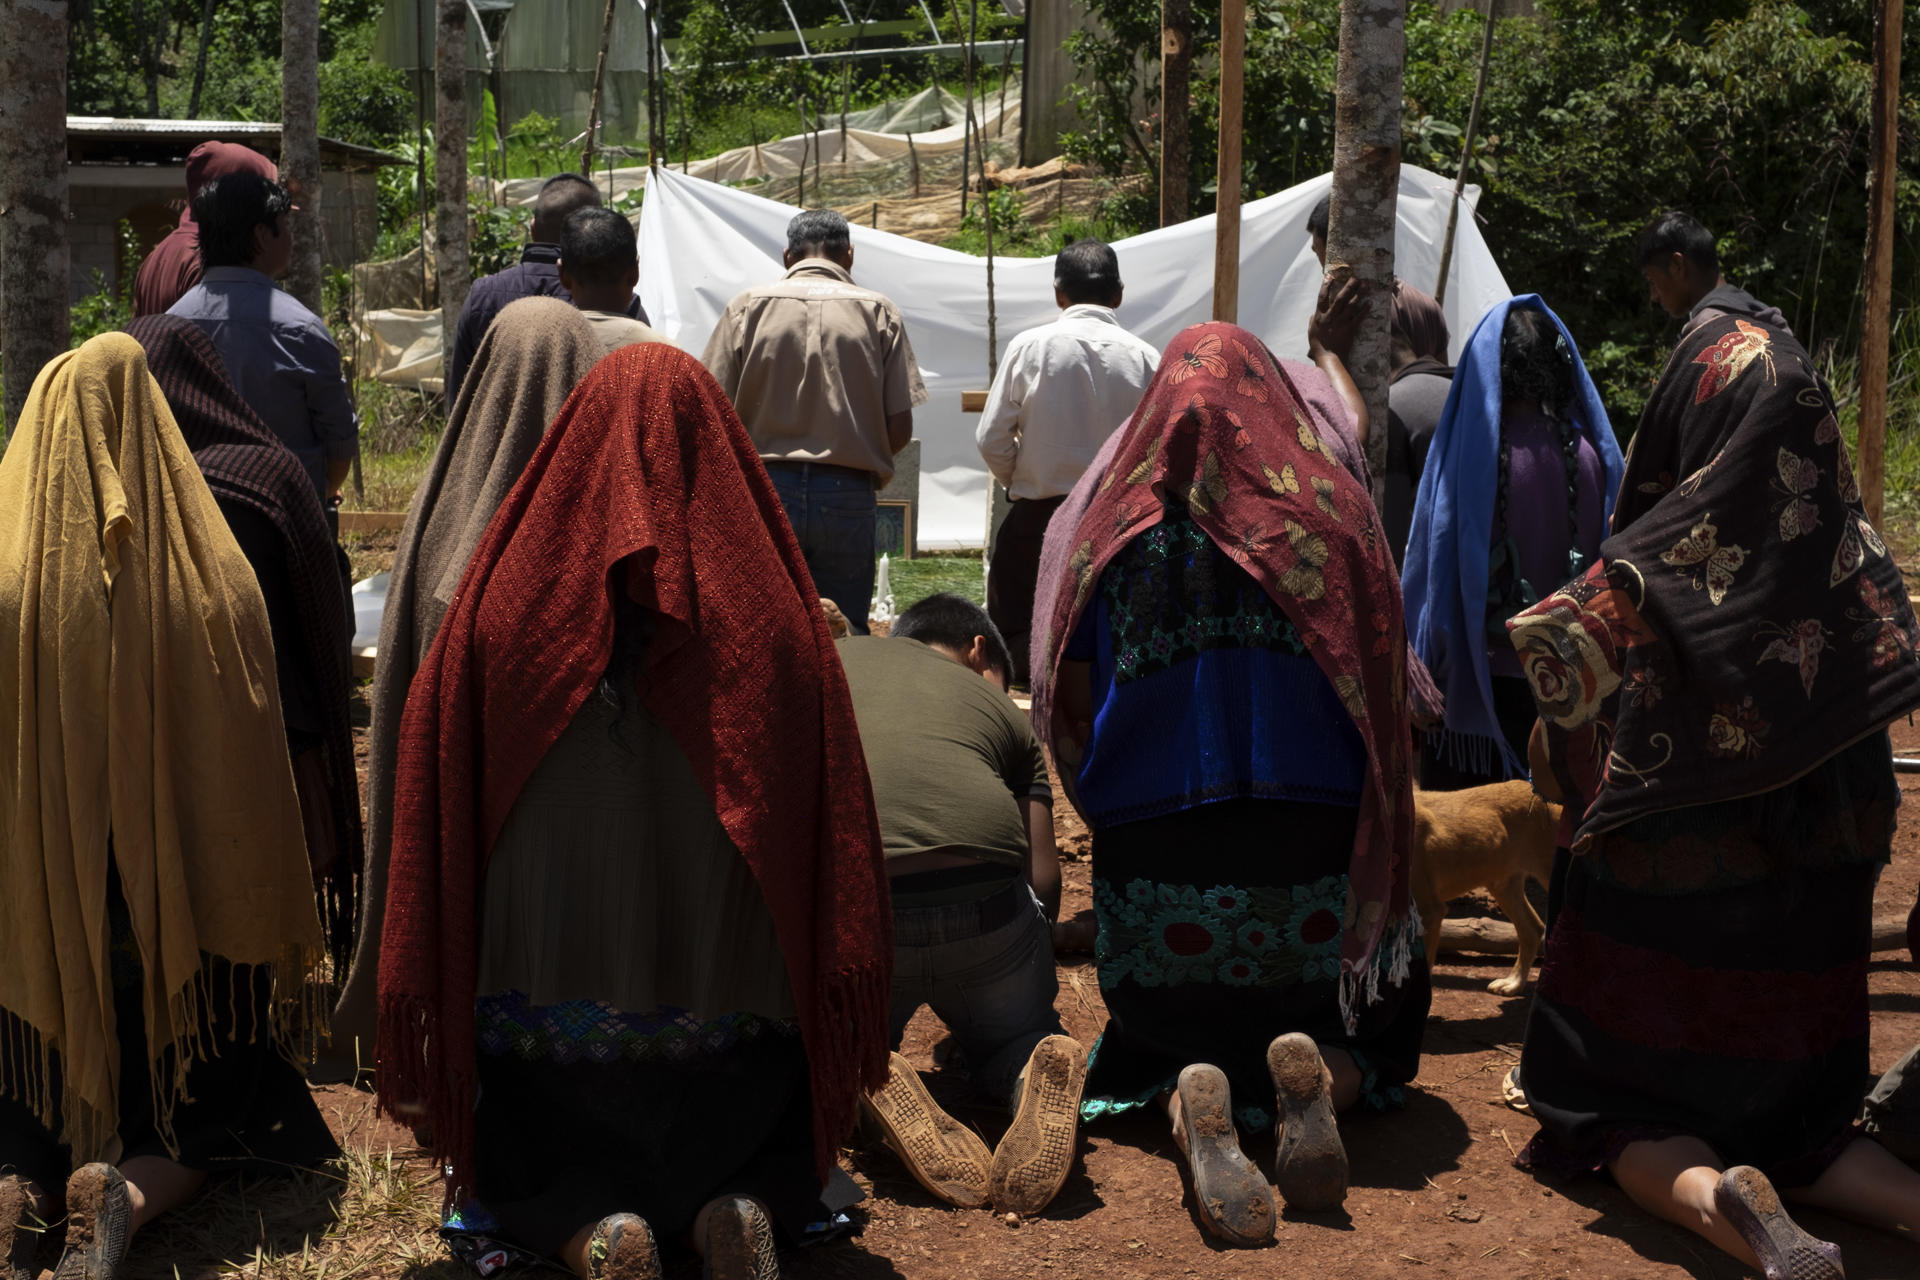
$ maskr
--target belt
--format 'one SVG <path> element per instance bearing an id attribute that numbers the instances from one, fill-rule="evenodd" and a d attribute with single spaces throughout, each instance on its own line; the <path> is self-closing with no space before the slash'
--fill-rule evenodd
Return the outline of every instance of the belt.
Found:
<path id="1" fill-rule="evenodd" d="M 1005 887 L 984 898 L 930 907 L 895 907 L 893 914 L 896 945 L 932 945 L 990 933 L 1038 910 L 1025 878 L 1019 875 Z"/>

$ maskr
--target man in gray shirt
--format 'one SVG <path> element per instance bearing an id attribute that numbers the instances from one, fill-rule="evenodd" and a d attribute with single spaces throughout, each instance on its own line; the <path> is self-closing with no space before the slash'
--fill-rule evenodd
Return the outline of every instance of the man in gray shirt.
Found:
<path id="1" fill-rule="evenodd" d="M 323 320 L 273 282 L 288 269 L 292 254 L 291 217 L 296 211 L 285 187 L 254 172 L 230 173 L 201 188 L 192 198 L 204 276 L 167 313 L 199 325 L 221 354 L 229 380 L 266 425 L 297 456 L 326 505 L 338 497 L 358 450 L 358 423 L 342 373 L 339 350 Z"/>

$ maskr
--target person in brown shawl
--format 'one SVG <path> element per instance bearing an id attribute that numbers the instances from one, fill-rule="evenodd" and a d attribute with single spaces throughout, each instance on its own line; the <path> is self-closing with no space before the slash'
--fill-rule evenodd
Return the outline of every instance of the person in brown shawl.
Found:
<path id="1" fill-rule="evenodd" d="M 590 322 L 569 303 L 553 298 L 526 298 L 508 304 L 485 334 L 401 532 L 384 604 L 372 691 L 363 905 L 352 964 L 333 1017 L 331 1044 L 319 1070 L 323 1078 L 342 1078 L 373 1067 L 375 994 L 393 819 L 393 791 L 400 724 L 414 672 L 431 645 L 473 551 L 498 506 L 517 481 L 556 414 L 604 353 Z"/>
<path id="2" fill-rule="evenodd" d="M 1537 997 L 1530 1016 L 1519 1082 L 1542 1129 L 1520 1162 L 1548 1172 L 1608 1170 L 1636 1202 L 1777 1278 L 1839 1280 L 1840 1250 L 1798 1228 L 1782 1199 L 1908 1233 L 1920 1228 L 1920 1176 L 1853 1128 L 1868 1067 L 1868 969 L 1874 884 L 1887 861 L 1899 798 L 1885 726 L 1920 706 L 1919 630 L 1898 569 L 1864 513 L 1829 392 L 1793 335 L 1758 314 L 1711 308 L 1695 313 L 1650 400 L 1630 450 L 1611 530 L 1595 566 L 1508 624 L 1541 715 L 1532 750 L 1535 786 L 1568 803 Z"/>

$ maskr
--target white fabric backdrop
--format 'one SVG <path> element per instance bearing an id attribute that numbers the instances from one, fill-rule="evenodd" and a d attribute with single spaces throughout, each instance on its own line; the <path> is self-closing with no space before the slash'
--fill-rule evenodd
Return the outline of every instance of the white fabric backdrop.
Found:
<path id="1" fill-rule="evenodd" d="M 915 412 L 915 433 L 923 442 L 918 544 L 928 549 L 982 546 L 990 478 L 972 442 L 977 416 L 960 410 L 960 392 L 988 387 L 985 259 L 855 225 L 855 282 L 887 294 L 900 307 L 932 401 Z M 746 288 L 779 278 L 791 207 L 663 168 L 650 186 L 639 225 L 640 293 L 652 325 L 684 349 L 699 355 L 727 302 Z M 1305 334 L 1321 278 L 1304 224 L 1314 204 L 1331 187 L 1329 174 L 1244 206 L 1241 245 L 1240 322 L 1284 356 L 1305 357 Z M 1116 242 L 1126 294 L 1120 320 L 1161 348 L 1184 327 L 1210 319 L 1214 221 L 1212 215 Z M 1440 175 L 1405 165 L 1401 168 L 1396 259 L 1400 278 L 1431 292 L 1436 279 L 1451 187 Z M 1445 308 L 1456 357 L 1475 320 L 1490 306 L 1511 294 L 1468 208 L 1462 209 Z M 1017 332 L 1055 318 L 1051 258 L 995 260 L 997 331 L 1002 350 Z"/>

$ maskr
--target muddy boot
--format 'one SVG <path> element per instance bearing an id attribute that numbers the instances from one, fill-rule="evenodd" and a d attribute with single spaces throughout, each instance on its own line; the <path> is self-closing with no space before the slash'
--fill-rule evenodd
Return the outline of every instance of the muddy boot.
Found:
<path id="1" fill-rule="evenodd" d="M 710 1211 L 706 1230 L 704 1280 L 781 1280 L 772 1225 L 763 1208 L 751 1198 L 736 1196 L 718 1201 Z"/>
<path id="2" fill-rule="evenodd" d="M 1307 1211 L 1336 1209 L 1344 1202 L 1348 1186 L 1348 1159 L 1339 1133 L 1331 1096 L 1332 1079 L 1314 1040 L 1298 1032 L 1276 1038 L 1266 1054 L 1279 1108 L 1280 1135 L 1275 1158 L 1275 1184 L 1286 1206 Z"/>
<path id="3" fill-rule="evenodd" d="M 68 1215 L 65 1246 L 53 1273 L 53 1280 L 114 1280 L 128 1250 L 132 1225 L 131 1197 L 124 1178 L 117 1169 L 102 1162 L 83 1166 L 69 1178 L 66 1197 Z"/>
<path id="4" fill-rule="evenodd" d="M 1028 1215 L 1040 1212 L 1058 1193 L 1070 1172 L 1077 1144 L 1079 1107 L 1086 1074 L 1087 1052 L 1077 1041 L 1060 1034 L 1043 1039 L 1034 1049 L 1025 1070 L 1019 1106 L 1012 1123 L 994 1153 L 990 1169 L 991 1197 L 996 1210 Z"/>
<path id="5" fill-rule="evenodd" d="M 1723 1173 L 1715 1192 L 1715 1208 L 1759 1258 L 1766 1280 L 1845 1280 L 1838 1246 L 1815 1238 L 1798 1226 L 1787 1213 L 1770 1181 L 1758 1170 L 1749 1166 L 1734 1166 Z"/>
<path id="6" fill-rule="evenodd" d="M 0 1276 L 7 1280 L 36 1280 L 39 1270 L 36 1260 L 47 1226 L 32 1184 L 14 1174 L 0 1178 Z"/>
<path id="7" fill-rule="evenodd" d="M 1230 1243 L 1246 1246 L 1260 1246 L 1273 1239 L 1276 1213 L 1272 1191 L 1239 1147 L 1231 1110 L 1230 1088 L 1223 1072 L 1209 1064 L 1191 1064 L 1180 1073 L 1177 1085 L 1185 1149 L 1193 1177 L 1197 1210 L 1205 1228 Z"/>
<path id="8" fill-rule="evenodd" d="M 944 1112 L 928 1093 L 912 1065 L 896 1053 L 890 1055 L 889 1077 L 885 1085 L 865 1097 L 862 1108 L 878 1126 L 885 1141 L 919 1183 L 937 1198 L 956 1207 L 975 1208 L 985 1206 L 989 1197 L 989 1168 L 993 1158 L 980 1138 Z"/>
<path id="9" fill-rule="evenodd" d="M 623 1213 L 607 1216 L 596 1227 L 588 1245 L 588 1270 L 593 1280 L 660 1280 L 662 1270 L 655 1240 L 648 1224 L 638 1215 Z"/>

